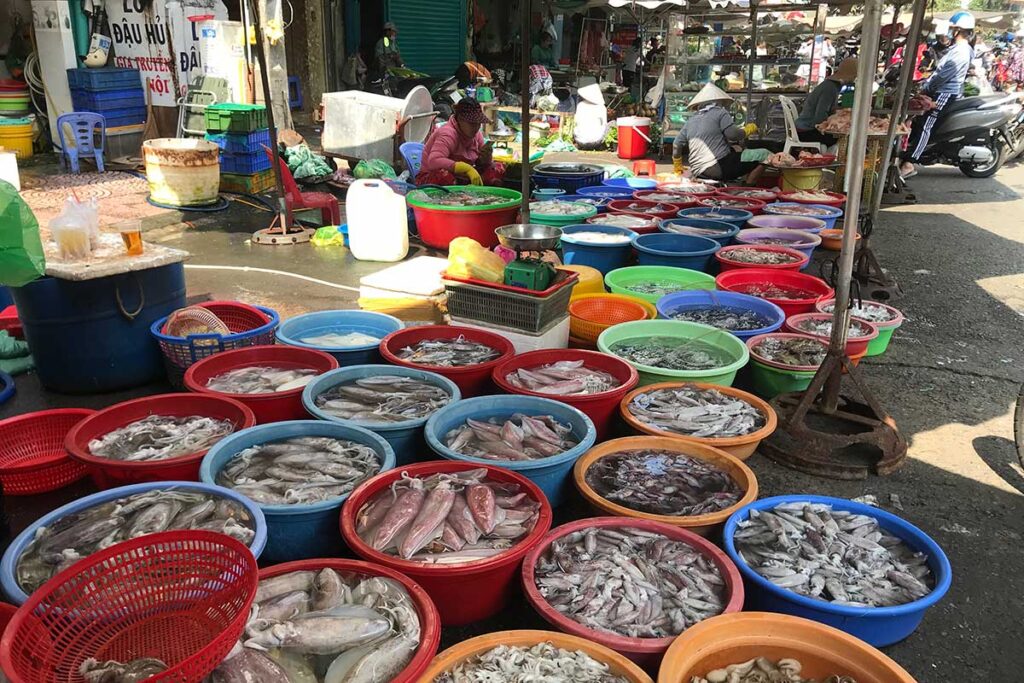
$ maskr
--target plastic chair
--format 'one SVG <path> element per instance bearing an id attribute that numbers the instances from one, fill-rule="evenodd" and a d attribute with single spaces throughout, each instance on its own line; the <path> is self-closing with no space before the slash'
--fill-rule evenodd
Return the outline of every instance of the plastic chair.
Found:
<path id="1" fill-rule="evenodd" d="M 320 209 L 323 225 L 340 225 L 340 207 L 337 199 L 334 195 L 324 192 L 301 192 L 283 156 L 278 158 L 285 192 L 285 198 L 289 223 L 293 222 L 293 212 L 305 210 Z M 262 145 L 272 164 L 274 157 L 273 152 L 268 146 Z"/>
<path id="2" fill-rule="evenodd" d="M 62 159 L 74 174 L 81 173 L 79 160 L 81 156 L 92 154 L 94 158 L 99 172 L 105 172 L 103 157 L 106 134 L 105 116 L 91 112 L 70 112 L 59 116 L 56 122 L 60 140 Z M 99 141 L 96 145 L 97 128 Z"/>
<path id="3" fill-rule="evenodd" d="M 635 176 L 642 177 L 654 177 L 656 174 L 656 162 L 653 160 L 647 159 L 634 161 L 632 170 Z"/>
<path id="4" fill-rule="evenodd" d="M 421 167 L 424 144 L 419 142 L 405 142 L 400 145 L 399 150 L 406 166 L 410 173 L 410 180 L 415 182 L 415 178 Z"/>
<path id="5" fill-rule="evenodd" d="M 796 121 L 798 114 L 796 107 L 791 99 L 780 95 L 779 100 L 782 107 L 785 126 L 785 133 L 786 137 L 783 152 L 789 154 L 791 149 L 795 148 L 800 149 L 812 149 L 819 153 L 825 153 L 826 147 L 824 144 L 816 142 L 805 142 L 800 140 L 796 125 Z"/>

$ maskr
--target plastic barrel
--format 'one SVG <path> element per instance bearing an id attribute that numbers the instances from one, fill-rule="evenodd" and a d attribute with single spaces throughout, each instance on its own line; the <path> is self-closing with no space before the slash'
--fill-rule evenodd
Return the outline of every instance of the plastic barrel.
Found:
<path id="1" fill-rule="evenodd" d="M 667 266 L 707 272 L 714 254 L 722 247 L 718 241 L 705 237 L 662 232 L 636 236 L 633 241 L 633 246 L 636 251 L 638 266 Z"/>
<path id="2" fill-rule="evenodd" d="M 614 269 L 626 266 L 631 254 L 631 242 L 637 233 L 625 228 L 587 224 L 565 226 L 562 230 L 561 243 L 564 263 L 571 265 L 583 265 L 592 267 L 604 274 Z M 621 243 L 587 242 L 574 237 L 574 233 L 595 233 L 624 236 L 628 240 Z"/>
<path id="3" fill-rule="evenodd" d="M 303 314 L 282 322 L 276 333 L 277 343 L 326 352 L 333 356 L 341 367 L 380 363 L 379 340 L 392 332 L 404 328 L 404 323 L 395 317 L 378 312 L 354 310 L 331 310 Z M 316 345 L 301 341 L 305 338 L 330 333 L 346 334 L 354 332 L 362 333 L 378 338 L 373 342 L 354 346 L 336 347 Z"/>
<path id="4" fill-rule="evenodd" d="M 750 311 L 770 319 L 770 325 L 752 330 L 727 330 L 733 335 L 744 340 L 757 335 L 773 332 L 779 329 L 785 321 L 785 314 L 782 309 L 769 301 L 748 295 L 729 292 L 697 290 L 699 291 L 679 292 L 662 297 L 656 305 L 660 317 L 666 319 L 675 319 L 674 314 L 682 310 L 718 308 Z"/>

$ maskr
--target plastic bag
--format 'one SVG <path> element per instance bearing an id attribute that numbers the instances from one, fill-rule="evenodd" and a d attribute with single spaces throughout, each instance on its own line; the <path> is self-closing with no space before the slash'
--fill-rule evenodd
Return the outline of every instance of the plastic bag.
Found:
<path id="1" fill-rule="evenodd" d="M 304 143 L 293 147 L 286 148 L 284 154 L 288 166 L 297 181 L 302 181 L 327 177 L 334 173 L 334 169 L 330 165 L 325 158 L 314 152 Z"/>
<path id="2" fill-rule="evenodd" d="M 340 231 L 338 226 L 325 226 L 317 229 L 310 239 L 310 243 L 314 246 L 320 247 L 329 246 L 344 246 L 345 242 L 345 236 Z"/>
<path id="3" fill-rule="evenodd" d="M 36 218 L 13 185 L 0 179 L 0 285 L 20 287 L 45 274 L 45 261 Z"/>
<path id="4" fill-rule="evenodd" d="M 449 243 L 448 273 L 457 277 L 469 278 L 498 283 L 504 281 L 505 262 L 500 256 L 486 249 L 473 239 L 466 237 L 458 237 Z"/>
<path id="5" fill-rule="evenodd" d="M 352 172 L 353 176 L 358 179 L 368 179 L 383 178 L 392 179 L 396 178 L 396 174 L 393 168 L 385 161 L 378 159 L 360 160 L 356 165 Z"/>
<path id="6" fill-rule="evenodd" d="M 82 202 L 70 197 L 66 200 L 61 214 L 51 219 L 48 226 L 54 239 L 58 246 L 61 257 L 65 259 L 86 259 L 99 244 L 98 205 L 95 198 Z"/>

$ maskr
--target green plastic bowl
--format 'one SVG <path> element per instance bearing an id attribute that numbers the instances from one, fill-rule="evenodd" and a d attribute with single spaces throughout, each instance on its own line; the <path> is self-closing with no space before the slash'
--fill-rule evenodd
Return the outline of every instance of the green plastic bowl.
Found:
<path id="1" fill-rule="evenodd" d="M 721 350 L 735 360 L 722 367 L 708 370 L 677 370 L 661 368 L 632 363 L 640 374 L 639 386 L 663 382 L 684 380 L 731 386 L 739 369 L 748 363 L 749 353 L 743 341 L 728 332 L 706 325 L 691 322 L 668 320 L 649 320 L 623 323 L 607 328 L 597 339 L 598 350 L 615 356 L 610 347 L 617 342 L 644 337 L 663 336 L 682 338 L 697 338 Z"/>
<path id="2" fill-rule="evenodd" d="M 870 357 L 881 355 L 886 351 L 894 333 L 898 329 L 899 325 L 888 327 L 878 326 L 879 333 L 877 337 L 869 342 L 865 356 Z"/>
<path id="3" fill-rule="evenodd" d="M 531 210 L 529 222 L 532 223 L 560 227 L 582 223 L 587 219 L 597 214 L 597 209 L 594 205 L 582 202 L 558 202 L 562 207 L 567 204 L 580 207 L 580 212 L 569 215 L 536 213 Z M 531 202 L 531 208 L 538 202 Z"/>
<path id="4" fill-rule="evenodd" d="M 475 212 L 498 209 L 504 209 L 516 207 L 521 203 L 522 197 L 520 192 L 506 188 L 487 186 L 480 186 L 466 185 L 464 186 L 445 186 L 446 190 L 474 193 L 484 193 L 507 198 L 502 201 L 491 204 L 475 206 L 450 206 L 435 204 L 423 199 L 419 192 L 426 194 L 428 198 L 442 195 L 445 191 L 429 187 L 410 191 L 405 198 L 410 206 L 428 209 L 458 212 Z"/>
<path id="5" fill-rule="evenodd" d="M 758 396 L 765 399 L 771 399 L 779 394 L 806 391 L 817 371 L 805 371 L 785 370 L 762 364 L 752 357 L 749 367 L 749 374 L 752 390 Z"/>
<path id="6" fill-rule="evenodd" d="M 669 282 L 678 284 L 678 291 L 695 290 L 716 290 L 715 277 L 695 270 L 666 266 L 632 266 L 609 271 L 605 277 L 605 282 L 610 292 L 633 297 L 655 304 L 666 294 L 643 294 L 627 288 L 634 283 L 648 281 Z"/>

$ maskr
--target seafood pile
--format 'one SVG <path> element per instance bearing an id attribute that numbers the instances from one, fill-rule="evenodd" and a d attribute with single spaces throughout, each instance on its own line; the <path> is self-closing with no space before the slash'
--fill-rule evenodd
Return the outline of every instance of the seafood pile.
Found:
<path id="1" fill-rule="evenodd" d="M 837 197 L 826 192 L 809 190 L 801 190 L 786 195 L 786 198 L 797 202 L 818 203 L 835 201 Z"/>
<path id="2" fill-rule="evenodd" d="M 631 241 L 630 236 L 623 234 L 617 234 L 594 231 L 573 232 L 563 237 L 563 239 L 568 236 L 571 240 L 597 244 L 606 244 L 610 245 L 627 244 Z"/>
<path id="3" fill-rule="evenodd" d="M 464 455 L 492 460 L 534 460 L 553 456 L 575 447 L 579 442 L 573 438 L 571 426 L 559 422 L 549 415 L 529 416 L 517 413 L 502 422 L 495 418 L 490 418 L 486 421 L 468 419 L 466 423 L 448 432 L 443 439 L 449 449 Z"/>
<path id="4" fill-rule="evenodd" d="M 705 183 L 690 182 L 682 181 L 683 182 L 663 185 L 661 189 L 668 192 L 689 193 L 704 194 L 716 191 L 716 187 Z"/>
<path id="5" fill-rule="evenodd" d="M 315 405 L 326 413 L 340 418 L 375 423 L 395 423 L 424 418 L 451 402 L 451 396 L 443 388 L 422 380 L 396 375 L 379 375 L 358 379 L 332 387 L 314 398 Z"/>
<path id="6" fill-rule="evenodd" d="M 762 265 L 777 265 L 793 263 L 802 259 L 795 255 L 782 252 L 763 250 L 751 247 L 744 247 L 729 250 L 723 253 L 723 258 L 732 261 L 743 263 Z"/>
<path id="7" fill-rule="evenodd" d="M 768 205 L 764 208 L 765 213 L 789 215 L 806 216 L 813 217 L 830 216 L 835 213 L 834 210 L 812 205 L 796 203 L 783 203 L 772 205 Z"/>
<path id="8" fill-rule="evenodd" d="M 538 520 L 540 504 L 517 484 L 487 481 L 487 469 L 478 469 L 413 478 L 403 472 L 402 478 L 375 496 L 357 513 L 356 532 L 374 550 L 417 562 L 441 564 L 467 563 L 486 559 L 502 553 L 532 531 Z"/>
<path id="9" fill-rule="evenodd" d="M 627 211 L 632 213 L 655 214 L 670 212 L 674 210 L 674 205 L 668 205 L 659 203 L 651 204 L 644 202 L 633 202 L 618 210 L 623 211 Z"/>
<path id="10" fill-rule="evenodd" d="M 318 571 L 300 570 L 260 580 L 251 616 L 240 643 L 207 679 L 208 683 L 389 683 L 409 664 L 420 644 L 422 625 L 413 600 L 403 585 L 387 577 L 363 577 L 325 568 Z"/>
<path id="11" fill-rule="evenodd" d="M 810 246 L 810 242 L 805 244 L 802 238 L 798 236 L 791 238 L 784 238 L 752 236 L 746 236 L 743 241 L 755 244 L 762 245 L 766 245 L 783 246 L 793 248 L 800 246 Z"/>
<path id="12" fill-rule="evenodd" d="M 609 347 L 612 353 L 630 362 L 651 367 L 675 370 L 708 370 L 721 367 L 730 363 L 733 359 L 725 355 L 721 349 L 698 339 L 689 339 L 665 336 L 652 336 L 618 342 Z"/>
<path id="13" fill-rule="evenodd" d="M 697 197 L 687 194 L 664 192 L 654 192 L 644 195 L 645 201 L 664 202 L 675 204 L 692 203 L 696 202 Z"/>
<path id="14" fill-rule="evenodd" d="M 833 329 L 833 322 L 831 318 L 827 319 L 806 318 L 796 322 L 795 327 L 801 331 L 810 334 L 819 336 L 830 337 Z M 859 338 L 867 336 L 871 334 L 872 330 L 862 322 L 856 319 L 851 319 L 848 331 L 848 336 L 852 338 Z"/>
<path id="15" fill-rule="evenodd" d="M 737 209 L 746 210 L 753 204 L 749 200 L 737 195 L 735 198 L 731 199 L 720 196 L 702 199 L 698 204 L 709 207 L 732 208 Z"/>
<path id="16" fill-rule="evenodd" d="M 463 367 L 481 364 L 497 358 L 500 354 L 497 350 L 485 344 L 471 340 L 461 335 L 453 339 L 425 339 L 418 342 L 414 345 L 403 348 L 396 354 L 398 358 L 414 364 L 438 367 Z"/>
<path id="17" fill-rule="evenodd" d="M 781 503 L 771 510 L 752 510 L 750 518 L 739 523 L 734 538 L 739 555 L 753 570 L 778 587 L 815 599 L 840 605 L 877 607 L 901 605 L 920 599 L 932 591 L 933 578 L 925 554 L 914 551 L 899 538 L 882 529 L 874 517 L 835 509 L 826 504 L 801 502 Z"/>
<path id="18" fill-rule="evenodd" d="M 704 228 L 693 226 L 682 225 L 673 223 L 663 223 L 663 230 L 673 233 L 709 237 L 714 238 L 723 236 L 724 231 L 720 229 L 708 228 Z"/>
<path id="19" fill-rule="evenodd" d="M 674 636 L 703 619 L 722 613 L 726 605 L 725 583 L 720 571 L 710 559 L 688 544 L 654 532 L 624 526 L 619 528 L 593 527 L 573 532 L 555 540 L 540 557 L 535 568 L 536 586 L 546 601 L 561 614 L 587 627 L 628 637 L 659 638 Z"/>
<path id="20" fill-rule="evenodd" d="M 597 197 L 575 196 L 574 197 L 571 202 L 587 204 L 595 207 L 599 207 L 603 206 L 607 203 L 608 199 L 607 197 Z M 569 201 L 567 200 L 555 200 L 558 201 Z"/>
<path id="21" fill-rule="evenodd" d="M 772 325 L 772 320 L 766 316 L 749 309 L 735 308 L 714 305 L 703 307 L 689 307 L 676 309 L 670 313 L 670 318 L 677 320 L 699 323 L 730 331 L 750 331 L 764 328 Z"/>
<path id="22" fill-rule="evenodd" d="M 767 190 L 749 189 L 731 189 L 722 193 L 733 197 L 754 199 L 767 201 L 771 201 L 776 197 L 776 193 Z"/>
<path id="23" fill-rule="evenodd" d="M 888 308 L 868 300 L 864 300 L 858 305 L 851 307 L 850 311 L 852 317 L 867 321 L 875 324 L 889 322 L 898 318 L 897 314 Z M 835 302 L 834 301 L 826 303 L 822 307 L 822 312 L 830 314 L 834 312 Z"/>
<path id="24" fill-rule="evenodd" d="M 633 282 L 622 286 L 627 290 L 642 294 L 661 296 L 686 289 L 686 287 L 677 282 L 652 280 L 652 281 Z"/>
<path id="25" fill-rule="evenodd" d="M 713 220 L 722 220 L 727 222 L 731 220 L 735 220 L 735 216 L 728 213 L 724 213 L 718 210 L 718 208 L 729 208 L 722 205 L 717 205 L 709 206 L 705 205 L 706 208 L 702 211 L 695 210 L 686 217 L 691 218 L 695 218 Z"/>
<path id="26" fill-rule="evenodd" d="M 327 333 L 299 338 L 302 343 L 329 348 L 359 346 L 378 343 L 381 338 L 360 332 L 350 332 L 343 334 L 336 332 L 331 332 Z"/>
<path id="27" fill-rule="evenodd" d="M 234 455 L 217 474 L 216 480 L 218 484 L 235 490 L 260 504 L 275 505 L 313 504 L 333 499 L 351 492 L 356 486 L 378 473 L 382 466 L 381 459 L 371 447 L 349 440 L 315 436 L 306 436 L 265 443 L 245 449 Z"/>
<path id="28" fill-rule="evenodd" d="M 231 370 L 213 377 L 207 383 L 207 388 L 214 391 L 232 394 L 262 394 L 293 390 L 304 387 L 318 374 L 316 370 L 307 368 L 289 369 L 264 366 L 250 366 Z"/>
<path id="29" fill-rule="evenodd" d="M 435 205 L 453 207 L 470 207 L 483 206 L 508 202 L 508 197 L 491 192 L 474 192 L 463 190 L 453 190 L 445 192 L 428 193 L 420 190 L 409 193 L 408 197 L 424 203 Z"/>
<path id="30" fill-rule="evenodd" d="M 751 350 L 758 356 L 769 361 L 791 366 L 818 366 L 824 361 L 827 351 L 827 344 L 819 340 L 808 337 L 767 337 L 756 344 Z"/>
<path id="31" fill-rule="evenodd" d="M 724 438 L 740 436 L 755 432 L 765 426 L 767 419 L 755 406 L 717 390 L 685 385 L 679 387 L 659 389 L 637 394 L 628 405 L 629 412 L 638 420 L 654 428 L 697 438 Z"/>
<path id="32" fill-rule="evenodd" d="M 807 679 L 802 676 L 802 664 L 797 660 L 789 658 L 774 662 L 764 657 L 758 657 L 742 663 L 733 664 L 710 672 L 702 676 L 692 676 L 689 683 L 818 683 L 816 679 Z M 831 675 L 821 681 L 821 683 L 857 683 L 854 679 L 848 676 Z"/>
<path id="33" fill-rule="evenodd" d="M 484 681 L 499 683 L 518 683 L 528 681 L 563 681 L 575 683 L 628 683 L 627 679 L 611 673 L 609 666 L 595 659 L 583 651 L 558 648 L 548 641 L 529 647 L 502 645 L 464 660 L 434 679 L 434 683 L 480 683 Z"/>
<path id="34" fill-rule="evenodd" d="M 41 526 L 18 559 L 15 574 L 19 588 L 30 594 L 52 577 L 75 562 L 119 542 L 162 531 L 186 529 L 197 529 L 224 533 L 248 545 L 256 535 L 254 521 L 245 507 L 234 500 L 200 490 L 183 490 L 170 487 L 133 494 L 66 515 L 47 526 Z"/>
<path id="35" fill-rule="evenodd" d="M 565 360 L 527 369 L 522 367 L 505 376 L 506 382 L 515 387 L 535 392 L 555 396 L 570 396 L 587 395 L 605 392 L 622 385 L 615 377 L 606 372 L 586 367 L 585 362 L 581 360 Z"/>
<path id="36" fill-rule="evenodd" d="M 101 662 L 93 658 L 86 658 L 79 667 L 79 673 L 86 683 L 137 683 L 168 670 L 167 664 L 161 660 L 154 658 L 140 658 L 124 663 L 112 660 Z"/>
<path id="37" fill-rule="evenodd" d="M 591 204 L 583 205 L 574 202 L 547 200 L 549 201 L 532 202 L 530 205 L 530 213 L 540 215 L 569 216 L 588 213 L 594 208 Z"/>
<path id="38" fill-rule="evenodd" d="M 817 294 L 808 290 L 796 287 L 792 287 L 769 282 L 753 283 L 730 287 L 731 291 L 750 295 L 765 299 L 788 300 L 816 299 Z"/>
<path id="39" fill-rule="evenodd" d="M 844 108 L 838 110 L 816 126 L 821 133 L 849 134 L 852 124 L 852 109 Z M 869 135 L 884 135 L 888 133 L 890 122 L 888 116 L 876 116 L 872 115 L 869 119 L 867 133 Z M 910 134 L 910 126 L 903 122 L 896 124 L 895 130 L 897 134 Z"/>
<path id="40" fill-rule="evenodd" d="M 588 221 L 592 224 L 606 225 L 631 229 L 636 228 L 643 228 L 652 225 L 652 220 L 636 216 L 621 214 L 609 214 L 605 215 L 597 216 Z"/>
<path id="41" fill-rule="evenodd" d="M 743 491 L 727 472 L 708 461 L 673 451 L 643 449 L 623 451 L 599 458 L 591 465 L 585 475 L 587 484 L 605 499 L 637 511 L 652 514 L 678 516 L 696 516 L 720 511 L 736 504 L 743 497 Z"/>
<path id="42" fill-rule="evenodd" d="M 182 417 L 151 415 L 107 433 L 99 438 L 90 440 L 88 447 L 91 454 L 95 456 L 130 462 L 153 461 L 165 460 L 203 451 L 234 431 L 236 425 L 230 420 L 221 420 L 197 415 Z"/>

